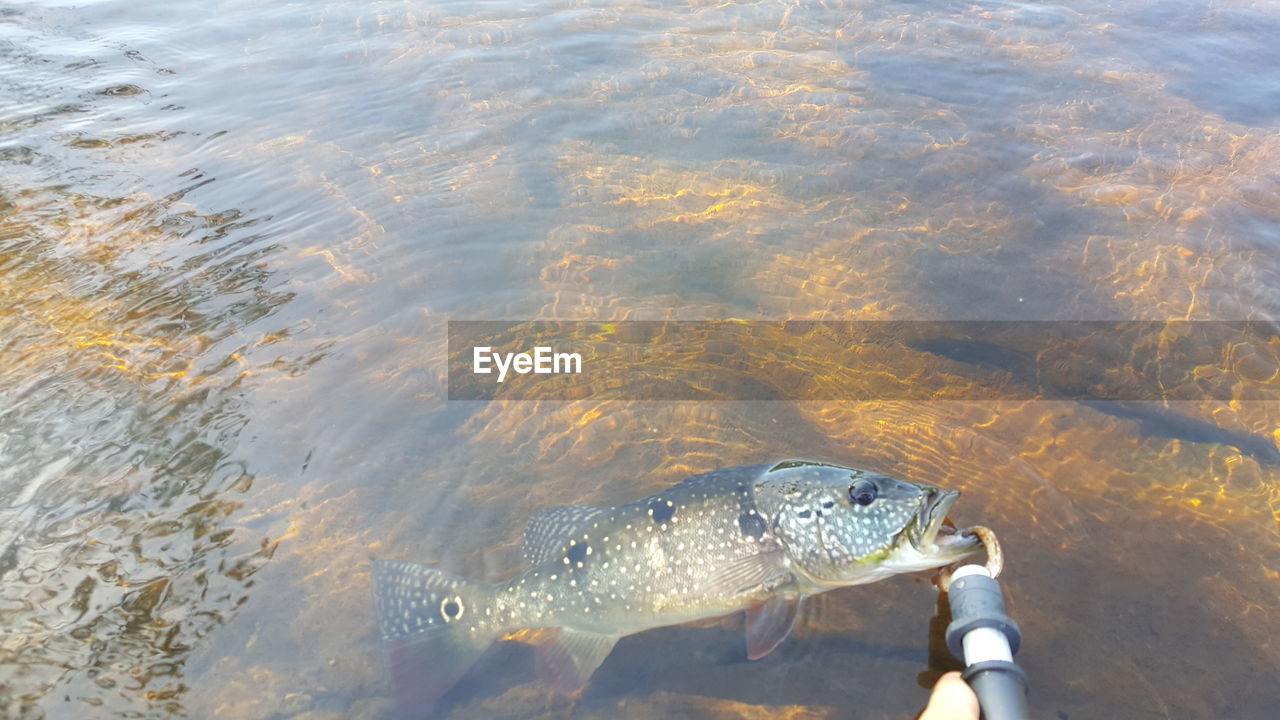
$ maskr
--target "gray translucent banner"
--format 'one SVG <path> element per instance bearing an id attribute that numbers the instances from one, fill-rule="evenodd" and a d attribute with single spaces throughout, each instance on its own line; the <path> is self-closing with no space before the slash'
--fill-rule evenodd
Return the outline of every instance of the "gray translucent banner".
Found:
<path id="1" fill-rule="evenodd" d="M 698 401 L 719 400 L 999 400 L 1044 399 L 1084 401 L 1246 401 L 1280 399 L 1280 324 L 1261 321 L 1076 322 L 794 321 L 625 321 L 619 322 L 453 321 L 449 323 L 449 399 Z"/>

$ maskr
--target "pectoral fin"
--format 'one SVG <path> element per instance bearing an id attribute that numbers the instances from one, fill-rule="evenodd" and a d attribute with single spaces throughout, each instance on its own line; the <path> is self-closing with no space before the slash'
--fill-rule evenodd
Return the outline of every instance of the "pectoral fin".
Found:
<path id="1" fill-rule="evenodd" d="M 752 660 L 763 658 L 775 649 L 790 633 L 798 616 L 803 596 L 791 595 L 775 595 L 765 602 L 748 608 L 746 612 L 746 633 L 748 658 Z"/>
<path id="2" fill-rule="evenodd" d="M 536 663 L 539 677 L 557 692 L 568 694 L 582 687 L 610 652 L 618 640 L 617 636 L 586 632 L 565 628 L 560 628 L 555 639 L 537 646 Z"/>
<path id="3" fill-rule="evenodd" d="M 706 594 L 717 594 L 731 597 L 744 593 L 761 590 L 768 590 L 785 584 L 792 579 L 792 574 L 786 565 L 785 556 L 780 550 L 769 550 L 748 556 L 720 568 L 710 574 L 703 586 L 702 591 Z"/>

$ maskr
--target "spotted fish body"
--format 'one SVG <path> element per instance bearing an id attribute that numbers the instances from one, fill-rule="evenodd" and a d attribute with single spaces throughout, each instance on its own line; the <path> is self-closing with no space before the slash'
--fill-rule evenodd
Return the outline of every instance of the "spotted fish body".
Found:
<path id="1" fill-rule="evenodd" d="M 555 628 L 555 639 L 538 646 L 539 673 L 557 690 L 569 692 L 583 685 L 621 636 L 652 628 L 747 610 L 748 655 L 753 659 L 766 655 L 788 635 L 804 597 L 838 587 L 867 583 L 895 574 L 943 566 L 976 549 L 977 541 L 941 525 L 959 493 L 908 483 L 871 472 L 806 461 L 786 461 L 774 464 L 733 468 L 697 476 L 654 496 L 617 507 L 566 506 L 547 509 L 532 517 L 525 534 L 524 553 L 532 569 L 501 584 L 483 585 L 413 563 L 387 562 L 375 566 L 375 601 L 381 633 L 392 649 L 392 666 L 402 707 L 429 708 L 494 639 L 523 628 Z"/>

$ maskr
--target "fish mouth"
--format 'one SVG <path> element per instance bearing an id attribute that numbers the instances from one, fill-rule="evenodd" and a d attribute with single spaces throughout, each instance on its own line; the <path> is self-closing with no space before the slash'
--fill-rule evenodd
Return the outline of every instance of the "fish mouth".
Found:
<path id="1" fill-rule="evenodd" d="M 910 535 L 912 544 L 920 551 L 936 555 L 953 556 L 959 557 L 974 552 L 982 543 L 976 535 L 957 529 L 946 517 L 959 498 L 960 491 L 931 489 L 931 493 L 922 504 L 913 524 L 913 531 Z"/>

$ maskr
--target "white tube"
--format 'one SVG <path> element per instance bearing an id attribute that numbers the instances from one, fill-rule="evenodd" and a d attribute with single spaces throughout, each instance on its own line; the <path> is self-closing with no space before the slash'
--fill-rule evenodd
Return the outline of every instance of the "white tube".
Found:
<path id="1" fill-rule="evenodd" d="M 990 627 L 978 627 L 966 633 L 962 639 L 965 664 L 972 665 L 981 662 L 996 660 L 1012 662 L 1012 652 L 1007 638 L 1002 631 Z M 990 578 L 990 574 L 985 567 L 973 564 L 969 564 L 961 567 L 954 571 L 951 577 L 951 582 L 973 575 L 980 575 Z"/>
<path id="2" fill-rule="evenodd" d="M 991 578 L 990 574 L 984 566 L 973 564 L 969 564 L 960 567 L 953 572 L 951 576 L 952 581 L 971 575 L 982 575 Z"/>
<path id="3" fill-rule="evenodd" d="M 1012 652 L 1006 636 L 997 629 L 989 627 L 980 627 L 972 630 L 965 634 L 962 641 L 966 665 L 973 665 L 982 662 L 996 660 L 1012 662 Z"/>

